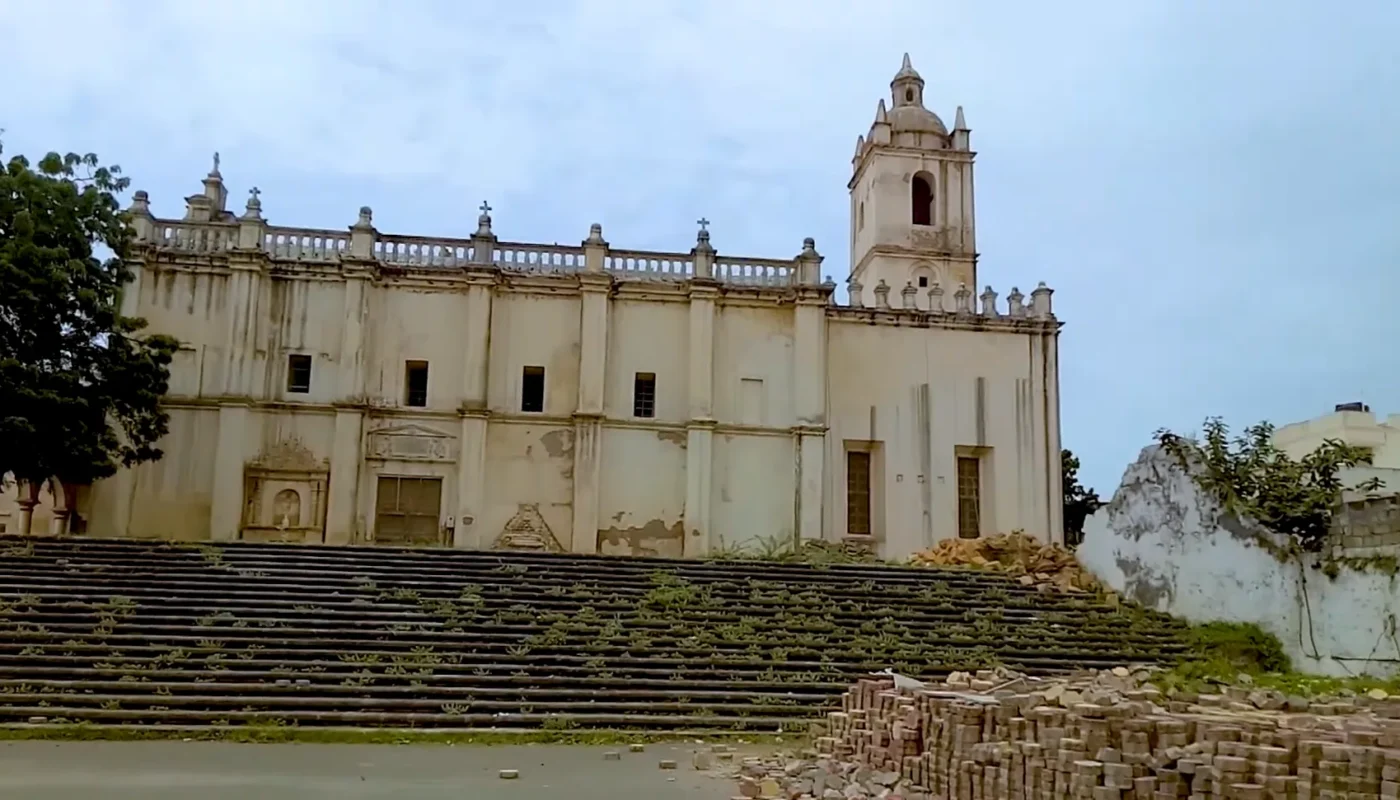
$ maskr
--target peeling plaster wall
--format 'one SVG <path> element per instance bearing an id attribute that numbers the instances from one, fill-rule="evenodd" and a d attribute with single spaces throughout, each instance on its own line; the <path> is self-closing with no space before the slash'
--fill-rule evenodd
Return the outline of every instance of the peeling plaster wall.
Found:
<path id="1" fill-rule="evenodd" d="M 686 496 L 686 436 L 684 431 L 636 429 L 609 429 L 604 431 L 603 444 L 607 468 L 601 472 L 600 509 L 597 552 L 608 554 L 679 557 L 684 555 L 684 507 Z"/>
<path id="2" fill-rule="evenodd" d="M 553 537 L 564 550 L 571 550 L 572 504 L 575 434 L 574 428 L 545 424 L 503 424 L 489 426 L 486 445 L 487 461 L 485 488 L 486 505 L 479 527 L 484 533 L 482 539 L 474 543 L 477 547 L 490 548 L 507 523 L 527 506 L 535 506 Z"/>
<path id="3" fill-rule="evenodd" d="M 1149 607 L 1199 623 L 1211 621 L 1254 622 L 1279 637 L 1297 669 L 1328 675 L 1400 673 L 1400 639 L 1396 630 L 1396 616 L 1400 611 L 1400 579 L 1379 572 L 1345 569 L 1331 580 L 1314 564 L 1282 563 L 1260 544 L 1264 541 L 1280 541 L 1277 536 L 1223 511 L 1215 500 L 1200 491 L 1190 476 L 1171 455 L 1155 445 L 1144 449 L 1136 462 L 1130 466 L 1112 500 L 1085 523 L 1085 537 L 1077 552 L 1080 562 L 1117 591 Z"/>

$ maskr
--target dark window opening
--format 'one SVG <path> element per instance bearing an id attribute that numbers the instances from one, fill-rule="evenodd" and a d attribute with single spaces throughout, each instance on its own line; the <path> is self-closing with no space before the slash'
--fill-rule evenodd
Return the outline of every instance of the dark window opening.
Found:
<path id="1" fill-rule="evenodd" d="M 914 175 L 912 182 L 912 223 L 916 225 L 931 225 L 933 192 L 930 180 L 922 175 Z"/>
<path id="2" fill-rule="evenodd" d="M 848 451 L 846 455 L 847 501 L 847 533 L 851 535 L 871 535 L 871 453 L 862 451 Z"/>
<path id="3" fill-rule="evenodd" d="M 535 413 L 544 412 L 544 390 L 545 368 L 536 366 L 527 366 L 523 368 L 521 411 Z"/>
<path id="4" fill-rule="evenodd" d="M 926 288 L 928 285 L 928 276 L 918 276 L 918 286 L 921 288 Z"/>
<path id="5" fill-rule="evenodd" d="M 426 407 L 427 403 L 428 383 L 428 363 L 424 361 L 407 361 L 405 371 L 405 405 L 411 407 Z"/>
<path id="6" fill-rule="evenodd" d="M 654 373 L 636 373 L 634 381 L 634 408 L 633 413 L 635 417 L 650 418 L 655 417 L 655 387 L 656 379 Z"/>
<path id="7" fill-rule="evenodd" d="M 914 98 L 914 91 L 908 87 L 905 91 L 905 102 L 913 102 Z"/>
<path id="8" fill-rule="evenodd" d="M 980 537 L 980 459 L 976 457 L 958 456 L 957 460 L 958 520 L 958 533 L 960 538 L 968 539 Z"/>
<path id="9" fill-rule="evenodd" d="M 303 354 L 293 354 L 288 357 L 287 385 L 286 389 L 288 393 L 308 393 L 310 388 L 312 364 L 312 356 Z"/>

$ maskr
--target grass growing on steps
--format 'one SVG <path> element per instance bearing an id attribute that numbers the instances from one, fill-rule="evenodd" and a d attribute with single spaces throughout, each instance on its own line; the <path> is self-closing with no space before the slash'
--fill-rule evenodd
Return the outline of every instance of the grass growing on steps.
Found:
<path id="1" fill-rule="evenodd" d="M 0 741 L 33 740 L 60 741 L 142 741 L 185 740 L 242 743 L 397 744 L 475 745 L 479 746 L 533 744 L 606 745 L 703 740 L 740 741 L 746 744 L 785 744 L 793 747 L 807 740 L 803 734 L 746 734 L 724 731 L 717 732 L 594 730 L 587 731 L 523 730 L 513 731 L 489 730 L 439 730 L 340 728 L 302 728 L 294 726 L 256 725 L 229 727 L 129 726 L 97 726 L 84 723 L 0 726 Z"/>
<path id="2" fill-rule="evenodd" d="M 1295 671 L 1279 639 L 1253 623 L 1212 622 L 1191 627 L 1187 636 L 1190 655 L 1165 673 L 1154 677 L 1153 682 L 1164 690 L 1209 691 L 1215 686 L 1248 683 L 1254 686 L 1304 697 L 1339 694 L 1348 691 L 1363 695 L 1374 689 L 1381 689 L 1392 695 L 1400 696 L 1400 676 L 1385 678 L 1362 676 L 1343 678 L 1313 675 Z"/>

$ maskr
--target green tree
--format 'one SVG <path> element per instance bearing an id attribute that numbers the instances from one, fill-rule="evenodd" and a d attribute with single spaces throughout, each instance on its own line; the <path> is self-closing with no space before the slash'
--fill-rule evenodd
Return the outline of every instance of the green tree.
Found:
<path id="1" fill-rule="evenodd" d="M 1074 546 L 1082 541 L 1084 521 L 1103 504 L 1096 492 L 1081 485 L 1078 478 L 1079 460 L 1070 450 L 1066 449 L 1062 451 L 1063 522 L 1066 545 Z"/>
<path id="2" fill-rule="evenodd" d="M 1253 519 L 1275 532 L 1291 535 L 1307 551 L 1320 551 L 1328 538 L 1332 517 L 1344 487 L 1337 475 L 1341 470 L 1371 463 L 1371 450 L 1330 439 L 1299 460 L 1294 460 L 1273 444 L 1274 427 L 1265 421 L 1245 429 L 1244 434 L 1231 440 L 1227 425 L 1219 418 L 1206 419 L 1200 439 L 1182 437 L 1164 429 L 1155 434 L 1161 445 L 1187 465 L 1193 462 L 1202 468 L 1194 474 L 1196 483 L 1220 502 L 1227 510 Z M 1352 487 L 1361 492 L 1376 492 L 1384 486 L 1378 478 L 1371 478 Z"/>
<path id="3" fill-rule="evenodd" d="M 178 342 L 166 336 L 141 336 L 145 321 L 119 314 L 121 289 L 131 276 L 125 265 L 133 233 L 115 197 L 130 184 L 117 166 L 102 166 L 95 155 L 49 153 L 34 167 L 22 156 L 11 157 L 0 172 L 0 473 L 37 483 L 52 477 L 78 485 L 114 474 L 117 468 L 160 458 L 155 443 L 167 432 L 167 417 L 158 404 L 167 387 L 170 362 Z"/>

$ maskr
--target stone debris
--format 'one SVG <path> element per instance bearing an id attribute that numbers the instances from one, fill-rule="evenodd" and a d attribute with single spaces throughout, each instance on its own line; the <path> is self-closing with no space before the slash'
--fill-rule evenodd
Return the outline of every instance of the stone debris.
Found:
<path id="1" fill-rule="evenodd" d="M 621 753 L 617 751 L 606 751 L 603 756 L 605 761 L 621 761 Z"/>
<path id="2" fill-rule="evenodd" d="M 629 744 L 629 751 L 635 753 L 644 752 L 645 748 L 645 744 L 640 743 Z"/>
<path id="3" fill-rule="evenodd" d="M 509 780 L 516 780 L 519 776 L 519 771 L 514 769 L 501 769 L 498 774 L 500 779 Z"/>
<path id="4" fill-rule="evenodd" d="M 910 563 L 916 566 L 969 567 L 998 571 L 1017 578 L 1023 585 L 1057 589 L 1068 592 L 1095 592 L 1104 590 L 1099 581 L 1079 564 L 1074 553 L 1060 546 L 1048 544 L 1021 533 L 1010 533 L 979 539 L 943 539 L 933 548 L 917 552 L 911 556 Z"/>
<path id="5" fill-rule="evenodd" d="M 673 770 L 677 769 L 677 762 L 674 760 L 661 760 L 659 763 L 659 768 L 663 770 Z"/>
<path id="6" fill-rule="evenodd" d="M 920 689 L 899 689 L 885 676 L 862 679 L 843 696 L 842 709 L 814 727 L 814 748 L 801 754 L 746 758 L 730 768 L 742 798 L 785 800 L 1236 800 L 1363 800 L 1400 798 L 1400 698 L 1360 696 L 1311 700 L 1247 686 L 1224 687 L 1219 694 L 1162 693 L 1150 683 L 1150 668 L 1124 667 L 1059 679 L 1036 679 L 1003 669 L 951 674 L 947 682 Z"/>

